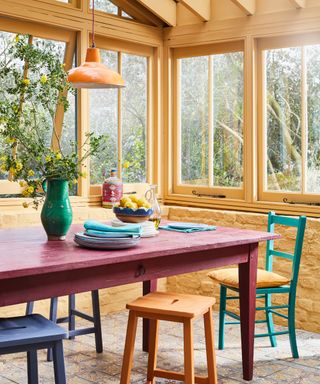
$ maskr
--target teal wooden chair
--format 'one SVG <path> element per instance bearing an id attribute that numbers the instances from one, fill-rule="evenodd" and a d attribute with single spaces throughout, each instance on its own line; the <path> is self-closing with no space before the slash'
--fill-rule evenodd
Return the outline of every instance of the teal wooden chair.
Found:
<path id="1" fill-rule="evenodd" d="M 278 335 L 289 334 L 292 355 L 295 359 L 299 357 L 296 339 L 295 322 L 295 312 L 296 294 L 303 243 L 306 221 L 305 215 L 297 218 L 276 215 L 273 211 L 268 214 L 268 231 L 273 232 L 276 224 L 288 227 L 292 227 L 297 228 L 294 252 L 293 254 L 274 249 L 274 240 L 267 241 L 266 258 L 266 266 L 265 270 L 258 269 L 256 294 L 258 299 L 264 299 L 265 305 L 257 307 L 256 310 L 265 312 L 266 318 L 262 320 L 256 320 L 256 323 L 267 323 L 268 333 L 255 334 L 255 337 L 270 337 L 271 347 L 277 347 L 276 336 Z M 224 341 L 225 325 L 234 324 L 239 324 L 240 317 L 235 313 L 226 309 L 226 305 L 229 300 L 239 300 L 239 296 L 228 296 L 228 290 L 239 292 L 238 285 L 238 268 L 229 268 L 210 272 L 208 276 L 220 284 L 219 345 L 220 350 L 224 349 Z M 292 270 L 291 277 L 287 278 L 273 272 L 273 265 L 274 257 L 291 260 L 292 264 Z M 279 316 L 288 320 L 288 330 L 274 332 L 273 315 Z M 282 305 L 272 305 L 272 294 L 288 294 L 288 304 Z M 280 313 L 278 309 L 287 309 L 287 314 Z M 226 321 L 226 316 L 230 317 L 237 321 Z"/>

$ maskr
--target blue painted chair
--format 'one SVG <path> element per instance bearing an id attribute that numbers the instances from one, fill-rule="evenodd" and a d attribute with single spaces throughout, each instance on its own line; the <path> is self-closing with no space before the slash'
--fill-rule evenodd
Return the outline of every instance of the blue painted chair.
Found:
<path id="1" fill-rule="evenodd" d="M 85 313 L 81 312 L 76 309 L 75 294 L 71 294 L 68 298 L 69 302 L 69 311 L 68 316 L 61 318 L 57 318 L 58 302 L 58 297 L 51 298 L 50 305 L 50 311 L 49 318 L 52 322 L 57 323 L 68 323 L 69 339 L 74 339 L 76 336 L 89 334 L 94 333 L 95 337 L 96 353 L 103 353 L 103 346 L 101 325 L 101 321 L 99 299 L 99 294 L 98 290 L 91 291 L 92 303 L 92 309 L 93 315 L 91 316 Z M 76 329 L 75 322 L 76 317 L 79 317 L 93 323 L 93 326 L 79 329 Z M 27 302 L 26 315 L 32 314 L 34 306 L 34 302 Z M 52 362 L 52 350 L 48 348 L 47 360 Z"/>
<path id="2" fill-rule="evenodd" d="M 41 349 L 52 349 L 53 353 L 55 384 L 66 384 L 66 380 L 63 350 L 63 339 L 67 337 L 65 330 L 38 314 L 11 318 L 4 318 L 0 319 L 0 355 L 23 352 L 27 352 L 28 384 L 38 384 L 38 374 L 37 351 Z"/>
<path id="3" fill-rule="evenodd" d="M 295 312 L 296 294 L 299 271 L 306 221 L 305 215 L 297 218 L 276 215 L 273 211 L 268 214 L 268 232 L 274 232 L 275 224 L 288 227 L 293 227 L 297 230 L 296 235 L 295 246 L 293 254 L 274 249 L 274 241 L 272 240 L 267 242 L 266 257 L 266 266 L 265 270 L 258 269 L 256 294 L 258 299 L 264 299 L 265 305 L 257 307 L 256 310 L 265 312 L 266 318 L 262 320 L 256 320 L 256 323 L 267 323 L 268 333 L 256 334 L 255 337 L 269 337 L 272 347 L 276 347 L 276 335 L 289 334 L 292 355 L 295 359 L 299 357 L 296 340 L 295 321 Z M 210 272 L 208 276 L 220 284 L 220 306 L 219 339 L 219 349 L 224 349 L 224 339 L 225 325 L 232 324 L 239 324 L 240 317 L 235 313 L 226 309 L 227 300 L 239 300 L 239 296 L 227 296 L 227 290 L 239 292 L 238 285 L 238 268 L 229 268 Z M 289 259 L 292 263 L 292 270 L 291 277 L 287 278 L 273 272 L 273 261 L 274 257 Z M 273 315 L 279 316 L 288 320 L 288 330 L 275 332 L 273 321 Z M 282 305 L 272 305 L 271 294 L 288 294 L 288 304 Z M 236 320 L 237 321 L 226 321 L 226 315 Z M 287 310 L 287 314 L 280 313 L 278 309 L 283 309 Z"/>

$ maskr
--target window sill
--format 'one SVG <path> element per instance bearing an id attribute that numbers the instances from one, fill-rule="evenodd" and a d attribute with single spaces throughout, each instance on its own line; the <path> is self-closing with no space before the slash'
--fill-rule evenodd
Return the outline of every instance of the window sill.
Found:
<path id="1" fill-rule="evenodd" d="M 227 210 L 238 211 L 257 212 L 266 213 L 273 210 L 280 214 L 297 215 L 305 215 L 313 217 L 320 217 L 320 211 L 319 206 L 312 206 L 305 204 L 288 204 L 281 202 L 259 201 L 249 202 L 241 200 L 222 198 L 218 199 L 210 198 L 196 197 L 185 195 L 169 194 L 165 196 L 163 203 L 166 205 L 170 205 L 194 207 Z"/>

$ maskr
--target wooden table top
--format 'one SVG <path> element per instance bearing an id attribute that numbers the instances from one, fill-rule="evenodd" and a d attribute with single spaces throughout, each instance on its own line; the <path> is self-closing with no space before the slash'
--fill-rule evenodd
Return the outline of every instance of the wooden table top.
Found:
<path id="1" fill-rule="evenodd" d="M 161 230 L 158 236 L 150 238 L 142 238 L 137 246 L 129 249 L 119 250 L 92 250 L 79 247 L 73 241 L 74 233 L 83 230 L 82 225 L 73 225 L 70 230 L 65 241 L 47 241 L 46 235 L 42 227 L 37 227 L 6 229 L 0 229 L 0 280 L 3 279 L 42 274 L 61 271 L 94 267 L 105 265 L 166 256 L 211 250 L 227 247 L 261 242 L 279 237 L 278 235 L 259 231 L 235 228 L 219 227 L 214 231 L 187 233 L 183 233 Z"/>

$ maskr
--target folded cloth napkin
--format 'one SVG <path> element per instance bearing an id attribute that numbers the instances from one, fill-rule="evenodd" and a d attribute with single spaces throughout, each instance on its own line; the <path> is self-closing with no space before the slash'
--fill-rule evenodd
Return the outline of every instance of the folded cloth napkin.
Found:
<path id="1" fill-rule="evenodd" d="M 92 237 L 104 238 L 108 239 L 113 238 L 131 238 L 140 237 L 140 234 L 138 233 L 122 232 L 109 232 L 93 230 L 89 229 L 84 232 L 85 235 Z"/>
<path id="2" fill-rule="evenodd" d="M 141 225 L 137 224 L 130 224 L 120 227 L 115 227 L 101 223 L 97 221 L 91 220 L 87 220 L 84 224 L 84 228 L 85 228 L 89 235 L 90 233 L 89 231 L 91 231 L 91 235 L 94 234 L 96 237 L 100 232 L 103 237 L 103 234 L 114 234 L 115 236 L 119 234 L 128 235 L 141 235 L 142 231 L 142 229 Z"/>
<path id="3" fill-rule="evenodd" d="M 186 233 L 198 232 L 205 231 L 211 231 L 216 229 L 216 226 L 210 226 L 206 224 L 188 223 L 170 223 L 164 226 L 160 226 L 159 228 L 164 230 L 181 232 Z"/>

